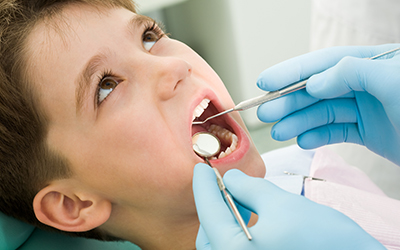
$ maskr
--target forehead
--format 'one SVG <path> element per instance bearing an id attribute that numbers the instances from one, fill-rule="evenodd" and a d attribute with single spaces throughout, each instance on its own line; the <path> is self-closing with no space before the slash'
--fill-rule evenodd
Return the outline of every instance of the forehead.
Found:
<path id="1" fill-rule="evenodd" d="M 59 12 L 49 17 L 46 17 L 36 24 L 34 28 L 28 37 L 27 42 L 28 51 L 32 53 L 34 58 L 38 55 L 51 55 L 65 52 L 69 52 L 73 49 L 72 45 L 76 43 L 84 45 L 86 39 L 90 38 L 94 39 L 99 38 L 103 31 L 108 28 L 115 29 L 126 19 L 130 18 L 136 14 L 124 8 L 114 8 L 102 6 L 92 6 L 84 4 L 71 4 L 66 6 Z"/>
<path id="2" fill-rule="evenodd" d="M 132 34 L 127 34 L 126 29 L 127 25 L 131 19 L 137 15 L 129 10 L 122 8 L 95 7 L 81 4 L 72 4 L 67 6 L 59 13 L 38 23 L 32 31 L 27 40 L 27 50 L 28 74 L 33 84 L 33 88 L 37 89 L 41 97 L 42 104 L 46 106 L 54 100 L 50 99 L 64 94 L 63 99 L 57 99 L 57 102 L 62 102 L 69 107 L 75 103 L 73 100 L 78 76 L 90 58 L 104 48 L 109 48 L 118 49 L 117 41 L 120 43 Z"/>

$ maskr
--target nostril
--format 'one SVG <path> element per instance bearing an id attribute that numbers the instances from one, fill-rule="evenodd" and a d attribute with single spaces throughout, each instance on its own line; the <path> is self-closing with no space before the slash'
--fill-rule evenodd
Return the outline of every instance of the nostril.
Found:
<path id="1" fill-rule="evenodd" d="M 173 90 L 175 91 L 182 80 L 179 80 L 175 85 Z"/>
<path id="2" fill-rule="evenodd" d="M 176 90 L 178 86 L 185 78 L 189 77 L 192 73 L 192 68 L 190 64 L 186 62 L 187 66 L 187 72 L 186 76 L 182 76 L 182 79 L 178 80 L 174 87 L 174 90 Z"/>
<path id="3" fill-rule="evenodd" d="M 186 61 L 187 65 L 188 71 L 187 69 L 188 73 L 188 76 L 190 76 L 192 72 L 192 66 L 188 63 Z"/>
<path id="4" fill-rule="evenodd" d="M 162 60 L 158 61 L 156 65 L 152 68 L 154 72 L 150 73 L 152 78 L 157 85 L 157 92 L 161 99 L 166 100 L 174 96 L 176 92 L 180 87 L 184 85 L 186 81 L 191 75 L 193 69 L 191 65 L 187 62 L 181 58 L 171 57 L 166 57 Z"/>

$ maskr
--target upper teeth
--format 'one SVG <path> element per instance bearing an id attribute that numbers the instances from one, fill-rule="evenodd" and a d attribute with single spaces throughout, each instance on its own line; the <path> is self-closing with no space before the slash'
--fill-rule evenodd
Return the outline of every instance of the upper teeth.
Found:
<path id="1" fill-rule="evenodd" d="M 210 100 L 208 99 L 203 99 L 200 104 L 196 107 L 193 114 L 192 120 L 193 122 L 196 118 L 201 116 L 206 108 L 208 107 Z"/>

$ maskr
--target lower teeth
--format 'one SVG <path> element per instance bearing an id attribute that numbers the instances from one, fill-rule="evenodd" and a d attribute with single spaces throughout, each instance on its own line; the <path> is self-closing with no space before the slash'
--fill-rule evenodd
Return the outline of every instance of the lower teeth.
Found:
<path id="1" fill-rule="evenodd" d="M 209 127 L 208 131 L 213 134 L 215 135 L 226 144 L 230 143 L 230 145 L 225 151 L 221 151 L 218 157 L 213 157 L 210 159 L 220 159 L 225 157 L 232 153 L 232 152 L 236 150 L 238 142 L 238 137 L 234 134 L 228 130 L 217 125 L 213 124 Z"/>

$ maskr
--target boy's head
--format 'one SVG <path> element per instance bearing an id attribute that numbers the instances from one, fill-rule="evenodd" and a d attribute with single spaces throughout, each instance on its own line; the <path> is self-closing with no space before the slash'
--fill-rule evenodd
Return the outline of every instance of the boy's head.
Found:
<path id="1" fill-rule="evenodd" d="M 1 60 L 0 79 L 0 210 L 4 213 L 40 227 L 46 227 L 37 221 L 33 209 L 33 199 L 37 192 L 48 184 L 50 180 L 67 178 L 72 174 L 68 166 L 68 161 L 60 155 L 49 148 L 46 141 L 49 121 L 39 103 L 40 95 L 32 87 L 33 80 L 31 76 L 32 65 L 28 65 L 27 46 L 27 38 L 38 23 L 48 22 L 54 18 L 60 18 L 61 10 L 66 6 L 73 2 L 87 3 L 93 6 L 120 6 L 135 11 L 135 7 L 131 1 L 124 0 L 52 1 L 29 1 L 5 0 L 0 3 L 0 56 Z M 86 233 L 80 233 L 81 235 L 94 238 L 105 238 L 103 234 L 99 230 Z"/>
<path id="2" fill-rule="evenodd" d="M 0 147 L 2 165 L 11 175 L 1 175 L 0 179 L 11 180 L 1 190 L 1 204 L 12 204 L 24 196 L 23 201 L 31 214 L 27 221 L 33 223 L 32 205 L 38 219 L 44 224 L 69 232 L 85 232 L 98 227 L 108 235 L 130 240 L 143 246 L 151 246 L 150 238 L 171 239 L 174 235 L 195 234 L 198 225 L 191 187 L 192 174 L 194 165 L 202 160 L 192 151 L 191 136 L 196 132 L 206 130 L 209 126 L 192 126 L 193 114 L 201 111 L 197 106 L 205 99 L 212 100 L 203 115 L 208 116 L 234 105 L 222 82 L 209 65 L 187 46 L 166 36 L 151 19 L 135 14 L 130 1 L 53 1 L 47 1 L 51 7 L 39 11 L 37 2 L 27 14 L 15 12 L 9 17 L 32 15 L 17 30 L 26 26 L 25 35 L 20 35 L 20 49 L 2 67 L 4 81 L 1 86 L 14 95 L 4 94 L 10 99 L 1 104 L 0 111 L 6 110 L 7 120 L 1 122 L 2 143 Z M 228 155 L 211 161 L 223 173 L 232 168 L 237 168 L 252 176 L 264 176 L 265 169 L 239 115 L 235 113 L 211 121 L 220 127 L 217 132 Z M 22 219 L 20 214 L 12 214 L 13 207 L 8 205 L 1 209 Z M 234 137 L 233 132 L 240 141 L 230 149 Z M 3 137 L 14 145 L 13 149 L 3 142 Z M 2 160 L 14 161 L 13 165 L 8 165 Z M 2 55 L 9 53 L 1 47 Z"/>

